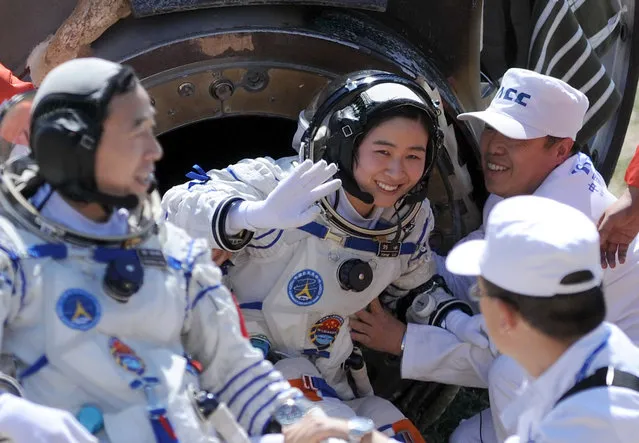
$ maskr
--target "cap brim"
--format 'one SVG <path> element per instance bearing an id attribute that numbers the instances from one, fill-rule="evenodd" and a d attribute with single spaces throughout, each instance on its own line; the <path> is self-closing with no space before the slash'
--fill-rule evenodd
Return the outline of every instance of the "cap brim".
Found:
<path id="1" fill-rule="evenodd" d="M 482 121 L 492 127 L 503 135 L 513 139 L 531 139 L 543 137 L 547 135 L 544 131 L 528 126 L 522 124 L 512 117 L 493 110 L 488 109 L 483 111 L 463 113 L 458 115 L 458 120 L 465 121 L 474 118 Z"/>
<path id="2" fill-rule="evenodd" d="M 460 275 L 473 276 L 477 276 L 481 274 L 480 267 L 480 262 L 485 250 L 486 244 L 486 240 L 471 240 L 455 247 L 448 255 L 446 259 L 446 267 L 451 273 Z"/>

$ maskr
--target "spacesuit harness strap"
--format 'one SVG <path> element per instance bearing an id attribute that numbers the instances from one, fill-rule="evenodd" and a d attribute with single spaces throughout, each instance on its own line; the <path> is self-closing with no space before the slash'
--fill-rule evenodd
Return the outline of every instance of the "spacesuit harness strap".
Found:
<path id="1" fill-rule="evenodd" d="M 355 250 L 374 253 L 379 257 L 396 257 L 400 255 L 413 255 L 417 249 L 417 244 L 410 242 L 382 242 L 370 239 L 345 235 L 339 235 L 334 233 L 327 227 L 316 222 L 312 222 L 297 228 L 323 240 L 328 239 L 339 243 L 342 247 Z"/>
<path id="2" fill-rule="evenodd" d="M 180 269 L 181 263 L 174 263 L 170 260 L 165 262 L 163 251 L 156 249 L 135 248 L 131 249 L 105 247 L 98 247 L 90 249 L 81 249 L 89 251 L 86 257 L 100 263 L 108 263 L 114 260 L 127 257 L 138 258 L 143 265 L 152 265 L 167 264 L 172 267 Z M 42 258 L 65 259 L 69 256 L 69 248 L 66 244 L 52 243 L 36 244 L 28 248 L 28 253 L 31 258 Z"/>
<path id="3" fill-rule="evenodd" d="M 59 260 L 77 256 L 83 257 L 99 263 L 109 263 L 123 259 L 134 259 L 143 265 L 164 267 L 168 265 L 172 267 L 181 266 L 178 262 L 173 265 L 166 260 L 162 251 L 158 249 L 129 249 L 105 247 L 71 249 L 66 244 L 50 243 L 32 245 L 27 250 L 28 255 L 33 258 L 50 258 Z M 111 352 L 123 369 L 131 376 L 130 389 L 142 391 L 146 398 L 148 418 L 157 443 L 178 443 L 177 438 L 167 415 L 167 407 L 159 400 L 156 389 L 161 382 L 159 378 L 152 374 L 141 360 L 139 361 L 131 349 L 129 358 L 125 360 L 116 357 L 117 353 Z M 48 356 L 44 355 L 19 375 L 23 379 L 37 372 L 48 364 Z M 112 336 L 110 346 L 114 349 L 119 348 L 130 349 L 116 338 Z"/>
<path id="4" fill-rule="evenodd" d="M 292 387 L 300 389 L 306 398 L 315 402 L 321 401 L 325 398 L 333 398 L 338 399 L 340 398 L 338 394 L 323 378 L 305 374 L 300 378 L 287 380 Z"/>
<path id="5" fill-rule="evenodd" d="M 570 397 L 581 392 L 602 387 L 611 387 L 611 386 L 624 388 L 639 392 L 639 377 L 633 374 L 610 367 L 601 367 L 590 376 L 576 383 L 573 387 L 563 394 L 561 398 L 555 403 L 555 406 Z"/>

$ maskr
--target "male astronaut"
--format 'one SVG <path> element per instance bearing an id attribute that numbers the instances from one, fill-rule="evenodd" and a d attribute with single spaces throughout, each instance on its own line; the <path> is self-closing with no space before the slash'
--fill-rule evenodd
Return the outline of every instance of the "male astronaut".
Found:
<path id="1" fill-rule="evenodd" d="M 253 342 L 268 355 L 276 351 L 288 356 L 275 364 L 293 385 L 302 387 L 310 398 L 320 402 L 330 416 L 349 416 L 355 412 L 368 416 L 391 434 L 406 431 L 414 441 L 421 439 L 416 429 L 387 401 L 374 397 L 364 368 L 350 366 L 353 344 L 348 332 L 349 317 L 384 293 L 385 299 L 398 298 L 428 282 L 420 291 L 432 301 L 423 317 L 437 326 L 445 319 L 456 318 L 464 325 L 468 316 L 460 310 L 469 308 L 436 288 L 428 240 L 434 221 L 426 193 L 426 183 L 442 138 L 439 128 L 440 112 L 427 92 L 416 83 L 395 75 L 377 71 L 360 71 L 336 79 L 319 92 L 305 111 L 310 124 L 304 134 L 299 157 L 247 159 L 224 169 L 189 174 L 192 181 L 169 190 L 162 200 L 168 219 L 197 236 L 207 236 L 211 247 L 234 253 L 227 278 L 244 311 Z M 349 385 L 345 362 L 356 382 L 356 390 Z"/>
<path id="2" fill-rule="evenodd" d="M 88 58 L 69 61 L 53 70 L 43 82 L 33 100 L 30 139 L 33 158 L 21 157 L 3 164 L 0 172 L 0 311 L 2 352 L 15 355 L 17 379 L 2 374 L 0 402 L 0 435 L 21 442 L 184 442 L 247 441 L 247 435 L 258 436 L 268 427 L 276 430 L 283 412 L 309 410 L 302 398 L 244 337 L 243 322 L 228 290 L 220 283 L 221 273 L 212 263 L 206 241 L 194 240 L 170 223 L 158 224 L 159 198 L 152 192 L 154 164 L 163 154 L 153 134 L 154 112 L 148 95 L 131 69 L 105 60 Z"/>
<path id="3" fill-rule="evenodd" d="M 491 206 L 503 198 L 529 194 L 549 198 L 576 208 L 596 223 L 615 198 L 607 189 L 604 180 L 594 167 L 592 160 L 578 149 L 575 140 L 587 114 L 589 104 L 585 95 L 561 80 L 523 69 L 509 69 L 504 76 L 498 93 L 485 111 L 460 114 L 460 120 L 477 119 L 485 123 L 480 145 L 484 178 L 487 190 L 491 193 L 486 205 Z M 525 377 L 524 370 L 509 357 L 500 356 L 492 366 L 487 381 L 491 402 L 491 410 L 497 436 L 492 435 L 490 414 L 478 415 L 460 427 L 453 441 L 479 441 L 479 423 L 483 422 L 483 442 L 491 441 L 491 437 L 501 441 L 516 430 L 503 427 L 500 413 L 511 401 Z M 639 299 L 636 295 L 636 289 L 639 285 L 639 248 L 636 241 L 629 248 L 626 266 L 605 270 L 603 279 L 607 308 L 606 320 L 619 326 L 635 344 L 639 343 Z M 431 335 L 425 339 L 433 342 L 425 345 L 409 327 L 406 336 L 406 354 L 421 355 L 409 371 L 406 366 L 405 377 L 415 377 L 415 370 L 430 380 L 470 386 L 487 386 L 483 381 L 477 381 L 475 366 L 456 359 L 455 353 L 446 351 L 446 342 L 438 342 L 439 336 Z M 457 297 L 465 298 L 470 283 L 467 277 L 459 277 L 445 270 L 443 257 L 438 259 L 438 270 Z M 365 344 L 375 347 L 378 340 L 400 342 L 402 330 L 390 335 L 388 328 L 383 328 L 379 320 L 369 319 L 375 325 L 368 331 L 373 338 Z M 452 371 L 449 362 L 454 360 L 459 371 Z M 472 237 L 482 237 L 482 229 Z M 424 349 L 430 350 L 427 356 Z"/>

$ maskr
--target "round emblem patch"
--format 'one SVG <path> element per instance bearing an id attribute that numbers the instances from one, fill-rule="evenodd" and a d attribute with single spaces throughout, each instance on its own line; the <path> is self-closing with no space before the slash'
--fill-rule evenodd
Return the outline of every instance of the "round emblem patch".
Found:
<path id="1" fill-rule="evenodd" d="M 309 306 L 314 304 L 321 298 L 323 291 L 323 281 L 320 275 L 316 272 L 309 269 L 305 269 L 295 274 L 288 283 L 288 294 L 289 298 L 295 305 L 302 306 Z"/>
<path id="2" fill-rule="evenodd" d="M 309 337 L 312 343 L 320 350 L 324 350 L 330 347 L 333 343 L 345 319 L 337 315 L 328 315 L 318 320 L 311 328 L 309 332 Z"/>
<path id="3" fill-rule="evenodd" d="M 76 288 L 72 288 L 65 291 L 58 300 L 56 307 L 56 311 L 58 316 L 63 323 L 70 328 L 85 331 L 91 329 L 99 322 L 101 315 L 101 308 L 95 296 L 82 289 Z"/>

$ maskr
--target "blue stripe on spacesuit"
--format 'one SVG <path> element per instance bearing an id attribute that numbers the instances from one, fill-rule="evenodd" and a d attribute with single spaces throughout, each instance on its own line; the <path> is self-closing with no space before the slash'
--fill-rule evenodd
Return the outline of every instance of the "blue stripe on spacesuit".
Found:
<path id="1" fill-rule="evenodd" d="M 261 246 L 255 245 L 251 245 L 251 244 L 247 246 L 248 248 L 261 249 L 267 249 L 273 246 L 281 237 L 283 233 L 283 230 L 280 230 L 279 233 L 272 242 L 267 245 Z"/>
<path id="2" fill-rule="evenodd" d="M 329 397 L 338 399 L 340 398 L 336 391 L 321 377 L 311 376 L 311 380 L 314 387 L 319 390 L 323 397 L 324 398 Z"/>
<path id="3" fill-rule="evenodd" d="M 251 419 L 249 423 L 248 429 L 249 433 L 253 427 L 255 421 L 262 411 L 276 401 L 279 396 L 284 394 L 289 391 L 283 392 L 278 392 L 271 397 L 268 401 L 257 410 Z M 299 398 L 303 396 L 300 392 L 299 394 L 291 398 Z M 263 434 L 265 430 L 264 427 L 261 431 L 261 434 Z M 268 425 L 268 422 L 263 425 L 265 426 Z"/>
<path id="4" fill-rule="evenodd" d="M 5 284 L 10 285 L 12 288 L 13 286 L 13 282 L 9 276 L 1 272 L 0 273 L 0 281 L 1 281 Z"/>
<path id="5" fill-rule="evenodd" d="M 255 367 L 260 365 L 263 361 L 264 360 L 260 360 L 245 368 L 234 376 L 223 386 L 221 390 L 216 393 L 215 395 L 219 397 L 239 378 L 247 372 L 254 368 Z"/>
<path id="6" fill-rule="evenodd" d="M 14 271 L 19 273 L 21 285 L 20 304 L 20 309 L 22 309 L 24 303 L 24 299 L 26 295 L 26 283 L 24 271 L 21 265 L 20 257 L 13 251 L 1 245 L 0 246 L 0 250 L 6 253 L 12 262 L 12 266 Z M 16 286 L 12 284 L 12 295 L 16 295 Z"/>
<path id="7" fill-rule="evenodd" d="M 21 384 L 24 379 L 33 375 L 39 371 L 48 364 L 48 359 L 45 355 L 40 356 L 35 362 L 20 373 L 16 376 L 18 380 Z"/>
<path id="8" fill-rule="evenodd" d="M 232 167 L 229 167 L 225 168 L 233 178 L 237 181 L 243 182 L 242 181 L 236 176 L 234 172 L 231 168 Z"/>
<path id="9" fill-rule="evenodd" d="M 343 247 L 360 251 L 369 252 L 378 254 L 380 247 L 380 242 L 371 239 L 349 236 L 345 236 L 343 239 Z M 327 227 L 316 222 L 311 222 L 307 224 L 296 228 L 323 240 L 326 239 L 330 231 Z M 413 255 L 418 248 L 417 244 L 409 242 L 402 242 L 400 245 L 399 255 Z"/>
<path id="10" fill-rule="evenodd" d="M 276 229 L 272 229 L 263 234 L 254 238 L 254 240 L 259 240 L 271 234 L 276 231 Z"/>
<path id="11" fill-rule="evenodd" d="M 167 262 L 168 266 L 175 270 L 181 270 L 182 268 L 182 263 L 177 259 L 173 257 L 169 256 L 167 258 Z"/>
<path id="12" fill-rule="evenodd" d="M 230 166 L 224 169 L 235 179 L 235 180 L 240 182 L 245 183 L 245 182 L 238 177 Z M 277 182 L 281 181 L 277 178 L 278 177 L 273 176 L 274 180 Z"/>
<path id="13" fill-rule="evenodd" d="M 249 388 L 255 384 L 268 377 L 275 372 L 269 369 L 266 372 L 252 379 L 238 390 L 235 393 L 228 402 L 227 404 L 230 408 L 233 403 L 237 400 L 239 396 Z M 268 385 L 277 382 L 285 381 L 280 377 L 278 375 L 277 379 L 267 383 L 255 394 L 251 396 L 247 402 L 246 401 L 241 411 L 243 412 L 247 405 L 253 401 Z M 242 414 L 242 413 L 239 414 L 238 421 Z"/>
<path id="14" fill-rule="evenodd" d="M 192 180 L 188 185 L 187 189 L 190 190 L 192 186 L 204 184 L 212 179 L 207 174 L 199 165 L 196 164 L 192 166 L 193 171 L 187 172 L 186 177 Z"/>
<path id="15" fill-rule="evenodd" d="M 201 299 L 209 292 L 215 290 L 221 286 L 220 284 L 216 284 L 218 285 L 209 286 L 203 289 L 199 292 L 198 292 L 189 308 L 190 310 L 194 309 L 196 305 L 199 301 Z"/>
<path id="16" fill-rule="evenodd" d="M 187 253 L 187 256 L 184 262 L 182 267 L 183 273 L 185 280 L 185 310 L 184 319 L 186 319 L 186 316 L 189 309 L 189 294 L 191 278 L 191 274 L 192 262 L 189 268 L 189 259 L 192 252 L 193 247 L 194 243 L 194 240 L 191 240 Z"/>
<path id="17" fill-rule="evenodd" d="M 248 303 L 243 303 L 239 305 L 241 310 L 242 309 L 262 310 L 263 306 L 263 302 L 246 302 Z"/>
<path id="18" fill-rule="evenodd" d="M 238 417 L 238 422 L 240 422 L 241 421 L 248 406 L 251 403 L 255 400 L 268 388 L 274 384 L 279 383 L 281 383 L 285 380 L 281 379 L 280 380 L 274 381 L 270 383 L 266 384 L 261 388 L 245 403 L 237 417 Z"/>
<path id="19" fill-rule="evenodd" d="M 418 251 L 420 251 L 420 253 L 415 257 L 410 257 L 409 262 L 413 261 L 418 259 L 428 251 L 428 248 L 424 248 L 424 250 L 420 250 L 423 248 L 419 245 L 422 245 L 422 241 L 426 233 L 428 227 L 430 223 L 430 217 L 429 217 L 424 224 L 422 232 L 417 242 Z"/>
<path id="20" fill-rule="evenodd" d="M 191 308 L 189 302 L 189 296 L 192 273 L 192 270 L 196 259 L 206 251 L 203 252 L 191 258 L 193 251 L 193 245 L 195 244 L 195 240 L 191 240 L 188 250 L 186 259 L 181 267 L 185 280 L 185 305 L 184 320 L 186 320 L 187 313 Z M 195 299 L 193 305 L 195 305 Z"/>

